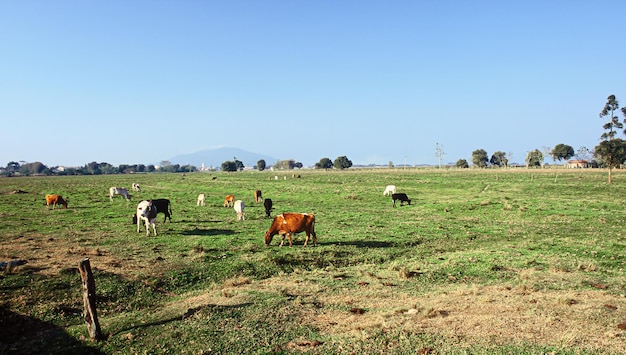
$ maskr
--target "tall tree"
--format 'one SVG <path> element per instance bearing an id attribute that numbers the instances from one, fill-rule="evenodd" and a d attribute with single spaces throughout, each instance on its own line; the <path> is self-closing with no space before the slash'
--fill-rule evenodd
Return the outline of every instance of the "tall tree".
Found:
<path id="1" fill-rule="evenodd" d="M 616 167 L 623 163 L 626 159 L 626 141 L 618 138 L 614 138 L 616 139 L 602 141 L 595 149 L 595 153 L 599 160 L 602 165 L 608 167 L 610 172 L 612 167 Z M 612 177 L 609 173 L 609 183 L 612 183 Z"/>
<path id="2" fill-rule="evenodd" d="M 317 163 L 315 163 L 315 168 L 318 169 L 328 169 L 333 167 L 333 162 L 328 158 L 323 158 Z"/>
<path id="3" fill-rule="evenodd" d="M 234 172 L 237 171 L 237 164 L 233 161 L 226 161 L 222 163 L 221 166 L 222 171 L 230 172 Z"/>
<path id="4" fill-rule="evenodd" d="M 483 149 L 478 149 L 472 152 L 472 164 L 478 167 L 483 168 L 487 167 L 488 165 L 489 160 L 487 152 Z"/>
<path id="5" fill-rule="evenodd" d="M 508 160 L 506 156 L 506 153 L 501 151 L 496 151 L 492 156 L 489 162 L 493 165 L 500 167 L 504 166 L 505 168 L 508 164 Z"/>
<path id="6" fill-rule="evenodd" d="M 6 169 L 7 167 L 7 171 L 12 172 L 18 172 L 20 168 L 20 164 L 18 162 L 12 161 L 8 163 Z"/>
<path id="7" fill-rule="evenodd" d="M 623 123 L 619 121 L 618 116 L 614 113 L 619 110 L 619 103 L 615 96 L 616 95 L 609 95 L 606 103 L 599 115 L 600 118 L 609 120 L 603 125 L 604 132 L 602 134 L 600 138 L 603 142 L 595 148 L 596 153 L 602 162 L 606 163 L 608 170 L 608 183 L 612 184 L 612 169 L 622 163 L 621 156 L 621 148 L 622 144 L 612 144 L 611 142 L 617 133 L 617 129 L 623 129 Z M 622 112 L 626 117 L 626 110 L 622 108 Z"/>
<path id="8" fill-rule="evenodd" d="M 264 159 L 261 159 L 257 161 L 257 168 L 260 172 L 261 171 L 265 170 L 266 166 L 266 163 Z"/>
<path id="9" fill-rule="evenodd" d="M 336 158 L 334 162 L 334 167 L 340 169 L 346 169 L 351 167 L 352 165 L 352 161 L 347 158 L 347 156 L 340 156 Z"/>
<path id="10" fill-rule="evenodd" d="M 619 103 L 615 96 L 616 95 L 611 95 L 607 98 L 607 102 L 599 115 L 599 118 L 606 119 L 608 115 L 608 121 L 603 125 L 603 129 L 608 132 L 603 133 L 600 138 L 603 140 L 612 140 L 617 133 L 616 129 L 623 129 L 623 123 L 619 122 L 619 120 L 615 112 L 619 110 Z M 623 109 L 622 111 L 626 116 L 626 113 Z"/>
<path id="11" fill-rule="evenodd" d="M 543 153 L 538 149 L 536 149 L 533 151 L 528 152 L 526 159 L 526 163 L 527 167 L 540 166 L 542 166 L 544 160 Z"/>
<path id="12" fill-rule="evenodd" d="M 575 155 L 574 149 L 570 146 L 565 144 L 557 144 L 552 150 L 550 153 L 554 161 L 563 161 L 567 162 L 567 160 Z"/>
<path id="13" fill-rule="evenodd" d="M 590 160 L 592 154 L 588 148 L 584 146 L 580 146 L 576 154 L 576 157 L 580 160 Z"/>
<path id="14" fill-rule="evenodd" d="M 438 165 L 441 170 L 442 165 L 442 161 L 443 157 L 446 153 L 443 151 L 443 147 L 437 141 L 435 151 L 435 157 L 439 158 L 438 159 Z"/>
<path id="15" fill-rule="evenodd" d="M 273 166 L 274 169 L 285 170 L 291 170 L 295 168 L 296 167 L 296 163 L 294 159 L 289 159 L 287 160 L 280 160 L 276 162 Z"/>

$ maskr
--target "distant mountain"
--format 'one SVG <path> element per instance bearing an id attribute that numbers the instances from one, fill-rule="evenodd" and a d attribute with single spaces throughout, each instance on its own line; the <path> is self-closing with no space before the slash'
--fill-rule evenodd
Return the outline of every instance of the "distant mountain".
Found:
<path id="1" fill-rule="evenodd" d="M 224 161 L 233 161 L 234 157 L 235 157 L 243 163 L 245 167 L 255 167 L 258 161 L 262 159 L 265 161 L 268 166 L 273 165 L 278 159 L 265 155 L 246 151 L 238 148 L 228 147 L 219 147 L 221 148 L 209 149 L 193 153 L 180 155 L 173 157 L 169 160 L 172 164 L 187 165 L 192 165 L 201 168 L 203 164 L 205 168 L 214 167 L 219 168 Z"/>

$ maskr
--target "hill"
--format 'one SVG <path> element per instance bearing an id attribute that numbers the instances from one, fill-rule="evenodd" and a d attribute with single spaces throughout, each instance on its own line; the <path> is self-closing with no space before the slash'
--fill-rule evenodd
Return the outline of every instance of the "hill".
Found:
<path id="1" fill-rule="evenodd" d="M 234 157 L 243 162 L 244 166 L 249 167 L 256 166 L 257 162 L 262 159 L 265 160 L 267 165 L 269 166 L 275 163 L 278 159 L 265 155 L 246 151 L 238 148 L 230 147 L 219 147 L 221 148 L 210 149 L 199 151 L 194 153 L 179 155 L 168 160 L 173 164 L 185 165 L 189 164 L 199 168 L 203 166 L 208 167 L 220 167 L 223 162 L 228 161 L 232 161 Z"/>

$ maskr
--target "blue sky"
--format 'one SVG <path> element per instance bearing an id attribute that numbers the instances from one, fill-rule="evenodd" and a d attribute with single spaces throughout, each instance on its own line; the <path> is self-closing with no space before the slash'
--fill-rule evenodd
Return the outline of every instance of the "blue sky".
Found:
<path id="1" fill-rule="evenodd" d="M 625 1 L 260 1 L 54 1 L 0 1 L 0 111 L 1 133 L 0 167 L 11 161 L 42 162 L 48 166 L 61 165 L 80 166 L 93 161 L 115 164 L 152 164 L 178 155 L 226 145 L 283 159 L 294 159 L 308 165 L 345 155 L 355 163 L 436 164 L 435 150 L 437 142 L 444 148 L 444 163 L 470 158 L 475 149 L 511 153 L 512 161 L 523 162 L 527 152 L 562 143 L 591 149 L 599 143 L 603 121 L 597 116 L 612 93 L 626 106 L 626 33 L 623 16 L 626 11 Z"/>

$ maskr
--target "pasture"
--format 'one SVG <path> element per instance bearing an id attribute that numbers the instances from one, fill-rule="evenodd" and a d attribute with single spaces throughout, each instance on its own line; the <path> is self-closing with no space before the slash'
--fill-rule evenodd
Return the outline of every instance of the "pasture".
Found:
<path id="1" fill-rule="evenodd" d="M 292 178 L 291 172 L 254 172 L 1 178 L 0 188 L 0 262 L 21 259 L 28 263 L 0 271 L 0 353 L 186 353 L 190 354 L 265 353 L 366 354 L 378 353 L 437 354 L 563 353 L 573 354 L 622 353 L 626 350 L 626 237 L 624 233 L 626 174 L 616 171 L 613 185 L 606 184 L 606 171 L 600 170 L 381 170 L 297 171 L 301 178 Z M 293 248 L 279 246 L 279 236 L 266 248 L 262 237 L 271 224 L 261 202 L 254 202 L 254 191 L 258 189 L 275 204 L 272 216 L 282 212 L 314 212 L 319 246 L 303 248 L 304 233 L 295 236 Z M 81 280 L 76 267 L 83 258 L 90 259 L 96 282 L 99 321 L 106 340 L 90 343 L 82 315 Z M 157 215 L 157 237 L 138 233 L 130 220 L 139 200 L 165 197 L 172 201 L 172 222 L 163 222 L 163 214 Z M 411 198 L 411 204 L 393 208 L 391 198 L 382 194 L 389 183 Z M 234 209 L 222 207 L 227 193 L 245 202 L 245 221 L 237 221 Z M 118 195 L 110 202 L 108 193 L 111 186 L 130 188 L 133 182 L 139 183 L 142 191 L 133 191 L 130 203 Z M 69 198 L 69 208 L 46 209 L 44 196 L 53 192 Z M 196 206 L 198 193 L 206 193 L 206 206 Z"/>

